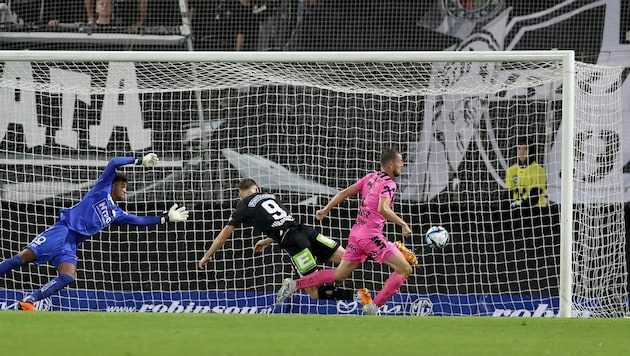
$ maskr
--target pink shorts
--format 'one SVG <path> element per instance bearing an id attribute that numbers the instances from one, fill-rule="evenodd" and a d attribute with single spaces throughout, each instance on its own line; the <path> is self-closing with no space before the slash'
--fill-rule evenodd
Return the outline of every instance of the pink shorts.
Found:
<path id="1" fill-rule="evenodd" d="M 366 260 L 368 256 L 380 264 L 382 264 L 394 256 L 398 251 L 397 247 L 391 242 L 386 239 L 382 233 L 378 234 L 373 234 L 368 235 L 364 234 L 356 234 L 351 231 L 348 244 L 345 248 L 345 252 L 342 259 L 349 262 L 362 263 Z"/>

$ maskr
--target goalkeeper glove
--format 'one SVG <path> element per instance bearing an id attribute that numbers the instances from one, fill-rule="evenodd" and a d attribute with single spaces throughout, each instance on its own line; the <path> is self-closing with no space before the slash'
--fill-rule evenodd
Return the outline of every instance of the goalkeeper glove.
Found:
<path id="1" fill-rule="evenodd" d="M 516 208 L 521 206 L 523 202 L 521 199 L 520 199 L 513 201 L 510 206 L 512 208 Z"/>
<path id="2" fill-rule="evenodd" d="M 147 167 L 147 168 L 156 166 L 159 160 L 156 154 L 154 153 L 149 153 L 144 156 L 144 157 L 140 159 L 140 158 L 136 159 L 136 164 L 141 164 L 145 167 Z"/>
<path id="3" fill-rule="evenodd" d="M 169 210 L 169 211 L 164 213 L 161 218 L 161 223 L 170 222 L 178 222 L 187 221 L 189 213 L 184 206 L 178 208 L 178 204 L 173 204 Z"/>

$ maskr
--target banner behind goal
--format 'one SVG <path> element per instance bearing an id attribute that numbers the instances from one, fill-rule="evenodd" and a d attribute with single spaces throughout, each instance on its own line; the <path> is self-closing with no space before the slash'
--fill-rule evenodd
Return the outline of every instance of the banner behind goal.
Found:
<path id="1" fill-rule="evenodd" d="M 152 170 L 125 167 L 131 183 L 123 209 L 138 215 L 158 215 L 175 201 L 193 212 L 187 224 L 142 228 L 116 226 L 93 237 L 81 246 L 76 284 L 45 303 L 53 310 L 93 310 L 179 312 L 286 312 L 357 313 L 356 302 L 315 302 L 300 293 L 281 307 L 273 307 L 274 295 L 284 277 L 294 276 L 287 255 L 276 246 L 258 255 L 252 251 L 260 233 L 240 228 L 203 271 L 196 265 L 239 201 L 235 185 L 244 177 L 253 177 L 264 191 L 277 194 L 300 220 L 345 245 L 359 202 L 356 196 L 334 210 L 327 219 L 319 223 L 313 215 L 330 197 L 378 166 L 379 151 L 390 146 L 403 152 L 405 163 L 394 208 L 410 225 L 415 233 L 404 241 L 421 259 L 397 297 L 381 309 L 381 314 L 620 317 L 628 311 L 621 152 L 620 69 L 574 63 L 572 52 L 546 52 L 494 52 L 294 53 L 8 52 L 0 54 L 0 197 L 2 207 L 0 258 L 8 259 L 56 219 L 57 210 L 79 202 L 111 157 L 156 152 L 162 161 Z M 50 266 L 29 266 L 1 278 L 0 307 L 6 307 L 56 274 Z M 536 161 L 545 174 L 536 202 L 511 186 L 524 174 L 507 175 L 525 138 L 530 162 Z M 369 260 L 343 284 L 346 288 L 379 290 L 391 271 Z M 434 224 L 448 228 L 453 240 L 444 250 L 432 250 L 424 243 L 424 232 Z M 402 239 L 399 229 L 389 223 L 385 230 L 390 241 Z"/>

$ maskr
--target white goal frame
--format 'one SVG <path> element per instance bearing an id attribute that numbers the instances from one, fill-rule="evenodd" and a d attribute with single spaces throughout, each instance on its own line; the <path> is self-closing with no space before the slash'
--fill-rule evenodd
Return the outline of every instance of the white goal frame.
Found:
<path id="1" fill-rule="evenodd" d="M 442 51 L 426 52 L 246 52 L 160 52 L 153 51 L 141 52 L 54 51 L 0 51 L 0 62 L 9 61 L 63 61 L 86 62 L 90 61 L 103 62 L 281 62 L 298 63 L 331 62 L 414 62 L 421 63 L 462 61 L 477 62 L 554 61 L 561 63 L 563 68 L 562 93 L 562 172 L 574 172 L 574 139 L 575 81 L 575 59 L 573 51 L 553 50 L 551 51 L 495 51 L 449 52 Z M 572 303 L 572 272 L 573 216 L 573 175 L 563 174 L 561 178 L 560 257 L 559 317 L 571 317 Z"/>

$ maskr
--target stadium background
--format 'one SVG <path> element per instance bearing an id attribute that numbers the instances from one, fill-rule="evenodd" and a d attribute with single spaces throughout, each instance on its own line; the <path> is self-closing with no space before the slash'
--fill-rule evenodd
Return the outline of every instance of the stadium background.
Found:
<path id="1" fill-rule="evenodd" d="M 298 6 L 296 1 L 280 0 L 254 3 L 267 6 L 256 21 L 269 21 L 277 25 L 272 50 L 325 51 L 420 51 L 453 49 L 461 45 L 462 39 L 507 10 L 510 18 L 548 11 L 542 18 L 530 19 L 505 30 L 505 41 L 515 50 L 538 49 L 574 49 L 578 61 L 630 66 L 630 4 L 625 1 L 510 1 L 494 0 L 470 2 L 469 9 L 451 13 L 443 10 L 458 1 L 320 1 L 304 19 L 300 33 L 295 34 Z M 218 252 L 215 270 L 198 272 L 188 261 L 199 259 L 189 251 L 203 251 L 225 222 L 234 203 L 232 191 L 216 191 L 216 181 L 228 179 L 221 187 L 233 186 L 240 176 L 233 168 L 222 166 L 200 167 L 186 172 L 194 186 L 186 186 L 186 176 L 164 188 L 167 196 L 133 200 L 122 205 L 130 212 L 161 212 L 172 201 L 195 201 L 194 212 L 183 233 L 173 236 L 164 225 L 154 229 L 114 227 L 85 243 L 79 255 L 81 261 L 76 286 L 85 289 L 176 290 L 214 290 L 247 288 L 252 274 L 260 267 L 270 279 L 255 288 L 280 284 L 279 268 L 288 268 L 287 260 L 280 256 L 253 258 L 250 248 L 254 240 L 249 231 L 238 231 L 232 241 L 233 249 L 244 254 L 245 258 L 233 259 L 229 252 Z M 499 197 L 455 206 L 439 198 L 405 206 L 406 214 L 416 220 L 410 222 L 418 232 L 437 222 L 454 231 L 467 231 L 488 243 L 457 244 L 452 254 L 444 255 L 427 254 L 421 257 L 431 266 L 433 257 L 456 273 L 441 274 L 428 270 L 412 277 L 414 285 L 444 286 L 445 290 L 426 290 L 430 292 L 455 292 L 448 288 L 461 283 L 447 280 L 455 275 L 469 275 L 473 280 L 479 264 L 498 269 L 510 263 L 527 264 L 526 252 L 551 258 L 544 266 L 519 266 L 513 270 L 529 270 L 536 278 L 512 278 L 509 271 L 486 271 L 503 279 L 495 282 L 468 280 L 465 284 L 469 290 L 456 289 L 457 293 L 492 292 L 505 293 L 513 290 L 538 289 L 555 296 L 559 239 L 557 206 L 549 212 L 510 219 L 492 214 L 500 203 Z M 192 44 L 183 38 L 161 44 L 135 44 L 125 38 L 141 33 L 162 36 L 181 35 L 176 2 L 148 0 L 150 17 L 145 27 L 131 32 L 125 27 L 102 30 L 107 33 L 122 33 L 120 40 L 104 44 L 78 40 L 52 40 L 56 33 L 75 33 L 76 29 L 61 28 L 51 29 L 43 25 L 38 1 L 13 1 L 13 10 L 25 20 L 23 26 L 5 24 L 0 40 L 0 49 L 108 50 L 232 50 L 234 30 L 227 7 L 236 5 L 227 1 L 189 2 L 196 9 L 192 21 Z M 58 209 L 76 203 L 81 191 L 28 202 L 2 201 L 1 224 L 4 258 L 10 257 L 8 251 L 17 251 L 44 227 L 54 222 Z M 181 108 L 180 94 L 162 94 L 158 97 L 142 97 L 145 126 L 153 129 L 154 151 L 164 158 L 186 152 L 199 143 L 188 140 L 186 132 L 195 119 L 190 108 Z M 377 168 L 363 166 L 353 156 L 358 150 L 373 149 L 374 137 L 361 137 L 354 147 L 349 136 L 340 137 L 332 130 L 319 134 L 327 140 L 349 140 L 343 161 L 327 160 L 317 163 L 329 173 L 321 173 L 322 183 L 332 187 L 345 187 L 365 170 Z M 0 155 L 9 160 L 26 152 L 45 155 L 80 155 L 89 150 L 91 159 L 134 154 L 128 144 L 111 145 L 102 150 L 94 150 L 83 137 L 77 151 L 49 144 L 32 149 L 14 142 L 23 142 L 19 127 L 14 127 L 0 144 Z M 278 143 L 271 138 L 280 128 L 274 125 L 256 129 L 254 141 L 241 133 L 241 141 L 226 143 L 217 137 L 209 140 L 208 153 L 217 155 L 224 148 L 249 147 L 248 152 L 266 157 L 287 167 L 299 166 L 291 152 L 284 151 L 286 142 Z M 98 170 L 75 178 L 71 169 L 25 171 L 25 167 L 5 163 L 0 168 L 0 182 L 25 182 L 35 176 L 61 176 L 69 181 L 96 179 Z M 239 102 L 240 109 L 229 125 L 233 131 L 245 126 L 256 128 L 261 103 Z M 84 9 L 67 1 L 46 1 L 46 7 L 67 22 L 84 18 Z M 312 225 L 314 208 L 296 204 L 308 196 L 282 194 L 301 219 Z M 6 281 L 6 289 L 34 289 L 46 282 L 49 276 L 40 273 L 38 278 Z M 89 119 L 75 124 L 85 128 L 98 121 L 94 110 L 78 105 L 79 116 Z M 133 171 L 131 181 L 161 180 L 171 172 L 158 170 L 149 177 Z M 329 225 L 346 230 L 348 218 L 343 210 L 333 215 Z M 129 254 L 126 244 L 146 240 L 146 254 Z M 42 125 L 49 126 L 52 134 L 59 114 L 52 109 L 42 118 Z M 391 117 L 389 125 L 416 131 L 405 117 Z M 484 245 L 487 261 L 469 260 L 471 250 Z M 272 87 L 258 100 L 287 100 Z M 375 280 L 367 269 L 357 271 L 356 279 L 368 281 Z M 60 98 L 37 96 L 38 104 L 47 107 Z M 618 22 L 618 31 L 612 35 L 604 30 L 608 22 Z M 515 244 L 508 246 L 491 241 L 498 236 Z M 549 243 L 538 244 L 536 236 L 551 236 Z M 449 28 L 438 27 L 449 16 L 453 17 Z M 116 132 L 118 142 L 126 142 L 125 132 Z M 209 115 L 221 112 L 221 107 L 208 108 Z M 329 113 L 321 112 L 312 120 L 323 120 Z M 541 232 L 539 226 L 554 226 L 551 230 Z M 531 117 L 532 123 L 540 123 L 544 118 Z M 547 285 L 533 286 L 537 281 L 552 282 Z M 324 234 L 338 237 L 324 226 Z M 30 266 L 26 272 L 36 272 L 38 267 Z M 246 275 L 235 275 L 236 270 L 245 270 Z M 608 9 L 612 6 L 621 10 L 614 13 Z M 513 286 L 515 280 L 528 285 Z M 630 90 L 625 90 L 624 96 L 630 99 Z M 265 112 L 271 117 L 282 113 Z M 108 271 L 106 276 L 94 271 Z M 93 99 L 98 108 L 99 97 Z M 522 237 L 505 236 L 511 233 Z"/>

